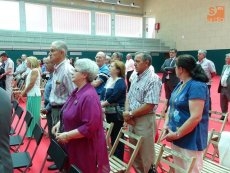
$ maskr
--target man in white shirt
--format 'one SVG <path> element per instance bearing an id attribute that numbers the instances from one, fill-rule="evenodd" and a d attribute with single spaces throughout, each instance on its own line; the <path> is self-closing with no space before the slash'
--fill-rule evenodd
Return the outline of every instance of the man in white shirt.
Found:
<path id="1" fill-rule="evenodd" d="M 210 92 L 212 78 L 216 75 L 216 71 L 214 63 L 210 60 L 206 58 L 207 51 L 205 50 L 198 50 L 198 59 L 197 64 L 200 64 L 203 69 L 205 72 L 205 73 L 209 79 L 209 82 L 207 83 L 209 90 L 209 94 Z M 211 93 L 210 95 L 209 110 L 211 110 Z"/>
<path id="2" fill-rule="evenodd" d="M 2 59 L 5 65 L 4 64 L 5 73 L 3 73 L 0 77 L 1 78 L 5 76 L 6 76 L 5 84 L 6 88 L 6 92 L 7 92 L 10 98 L 11 98 L 12 94 L 12 87 L 11 83 L 12 84 L 14 69 L 14 63 L 8 56 L 5 52 L 0 55 L 0 56 Z"/>
<path id="3" fill-rule="evenodd" d="M 126 55 L 126 61 L 125 65 L 126 69 L 126 77 L 128 88 L 127 86 L 127 90 L 128 92 L 131 84 L 131 82 L 129 80 L 131 75 L 133 72 L 135 68 L 134 63 L 134 59 L 133 61 L 132 56 L 130 53 Z"/>

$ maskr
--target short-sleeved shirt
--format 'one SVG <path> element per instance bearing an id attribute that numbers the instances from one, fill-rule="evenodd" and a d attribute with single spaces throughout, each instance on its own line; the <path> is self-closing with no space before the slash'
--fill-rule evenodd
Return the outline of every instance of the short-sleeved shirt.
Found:
<path id="1" fill-rule="evenodd" d="M 109 77 L 109 69 L 107 65 L 105 64 L 99 68 L 99 72 L 97 78 L 99 78 L 102 82 L 97 88 L 96 86 L 96 91 L 98 95 L 100 95 L 105 85 L 105 84 Z"/>
<path id="2" fill-rule="evenodd" d="M 197 64 L 200 64 L 203 69 L 209 80 L 209 83 L 208 81 L 207 85 L 211 85 L 211 77 L 212 79 L 211 73 L 216 73 L 216 71 L 214 63 L 210 60 L 209 60 L 206 58 L 204 58 L 200 63 L 198 60 Z"/>
<path id="3" fill-rule="evenodd" d="M 206 84 L 206 83 L 201 82 L 193 80 L 189 80 L 186 84 L 179 83 L 174 90 L 171 96 L 170 101 L 170 105 L 169 120 L 168 125 L 171 130 L 175 132 L 179 128 L 190 118 L 189 101 L 189 100 L 198 99 L 204 100 L 205 102 L 201 121 L 198 124 L 190 133 L 181 138 L 177 140 L 173 141 L 174 144 L 182 148 L 188 149 L 190 150 L 201 151 L 205 149 L 207 145 L 208 125 L 208 119 L 209 99 L 208 88 Z"/>
<path id="4" fill-rule="evenodd" d="M 14 72 L 14 63 L 10 58 L 6 58 L 8 59 L 5 61 L 5 72 L 7 72 L 10 68 L 11 70 L 11 72 L 5 76 L 11 76 Z"/>
<path id="5" fill-rule="evenodd" d="M 159 102 L 160 95 L 161 91 L 161 87 L 162 85 L 161 80 L 159 77 L 159 76 L 152 72 L 150 68 L 149 68 L 142 73 L 138 75 L 138 74 L 135 75 L 133 80 L 128 94 L 129 106 L 130 111 L 132 111 L 140 107 L 144 104 L 146 103 L 151 104 L 155 104 L 156 106 Z"/>

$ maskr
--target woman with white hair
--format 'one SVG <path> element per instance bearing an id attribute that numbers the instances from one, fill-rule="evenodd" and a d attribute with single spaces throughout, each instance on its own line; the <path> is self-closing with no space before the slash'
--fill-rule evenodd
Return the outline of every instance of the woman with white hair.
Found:
<path id="1" fill-rule="evenodd" d="M 32 133 L 36 123 L 39 123 L 40 125 L 40 117 L 41 101 L 40 82 L 41 78 L 39 66 L 39 63 L 36 57 L 31 56 L 27 58 L 27 66 L 30 70 L 28 74 L 26 79 L 26 83 L 25 88 L 21 93 L 22 96 L 27 96 L 26 110 L 30 111 L 32 113 L 33 117 L 33 119 L 27 133 L 27 137 L 32 137 Z"/>
<path id="2" fill-rule="evenodd" d="M 90 83 L 95 79 L 97 75 L 99 70 L 97 65 L 94 61 L 87 59 L 79 59 L 75 64 L 75 72 L 73 73 L 72 80 L 76 85 L 78 87 L 71 94 L 62 108 L 60 121 L 53 127 L 52 132 L 55 135 L 58 142 L 64 144 L 66 150 L 69 158 L 69 164 L 72 164 L 78 167 L 82 172 L 93 173 L 109 173 L 109 164 L 105 136 L 103 128 L 103 124 L 102 109 L 100 103 L 100 101 L 95 89 Z"/>

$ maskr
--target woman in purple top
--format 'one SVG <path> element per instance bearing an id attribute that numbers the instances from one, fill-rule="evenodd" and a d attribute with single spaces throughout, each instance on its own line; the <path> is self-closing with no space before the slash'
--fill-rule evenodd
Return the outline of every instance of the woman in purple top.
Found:
<path id="1" fill-rule="evenodd" d="M 105 136 L 103 128 L 102 119 L 102 111 L 99 98 L 94 87 L 90 84 L 96 76 L 98 72 L 98 67 L 94 61 L 87 59 L 79 59 L 75 65 L 75 71 L 72 78 L 77 87 L 72 93 L 67 100 L 65 104 L 62 109 L 61 122 L 59 122 L 53 127 L 52 131 L 56 136 L 57 142 L 64 144 L 66 150 L 69 158 L 69 163 L 75 165 L 84 173 L 107 173 L 110 171 Z"/>

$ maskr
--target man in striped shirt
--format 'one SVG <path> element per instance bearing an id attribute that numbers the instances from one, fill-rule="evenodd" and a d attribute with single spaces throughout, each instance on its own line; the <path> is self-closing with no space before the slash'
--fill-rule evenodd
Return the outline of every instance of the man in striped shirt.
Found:
<path id="1" fill-rule="evenodd" d="M 51 43 L 50 54 L 50 60 L 54 65 L 55 63 L 52 81 L 52 88 L 50 93 L 49 102 L 51 106 L 52 127 L 53 126 L 59 122 L 60 118 L 60 111 L 67 99 L 75 88 L 76 87 L 75 85 L 72 81 L 72 74 L 74 70 L 74 68 L 66 59 L 67 51 L 67 46 L 65 42 L 61 41 L 55 41 Z M 52 170 L 56 168 L 53 164 L 47 169 Z"/>
<path id="2" fill-rule="evenodd" d="M 140 148 L 133 165 L 137 173 L 148 173 L 150 167 L 153 162 L 155 153 L 151 152 L 153 151 L 155 131 L 155 121 L 154 112 L 159 102 L 160 95 L 161 91 L 161 85 L 162 87 L 161 79 L 154 73 L 149 68 L 152 63 L 152 57 L 148 54 L 140 52 L 135 54 L 135 68 L 137 72 L 132 82 L 128 95 L 129 111 L 123 113 L 124 119 L 129 125 L 130 131 L 140 136 L 143 136 L 143 141 Z"/>

